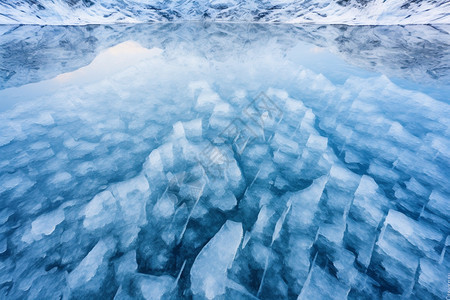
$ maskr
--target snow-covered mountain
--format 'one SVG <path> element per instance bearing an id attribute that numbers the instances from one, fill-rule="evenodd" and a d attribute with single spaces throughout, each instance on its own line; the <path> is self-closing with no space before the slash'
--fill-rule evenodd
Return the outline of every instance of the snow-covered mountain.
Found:
<path id="1" fill-rule="evenodd" d="M 99 24 L 157 22 L 189 20 L 272 22 L 331 24 L 446 24 L 450 23 L 450 1 L 446 0 L 301 0 L 211 0 L 207 1 L 191 0 L 156 0 L 150 1 L 136 0 L 0 0 L 0 24 Z"/>

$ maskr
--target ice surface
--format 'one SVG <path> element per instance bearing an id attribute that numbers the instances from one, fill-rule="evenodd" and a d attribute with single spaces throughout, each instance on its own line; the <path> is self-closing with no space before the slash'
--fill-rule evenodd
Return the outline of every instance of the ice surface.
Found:
<path id="1" fill-rule="evenodd" d="M 125 281 L 136 272 L 138 267 L 136 259 L 136 252 L 135 250 L 131 250 L 118 259 L 116 264 L 115 266 L 115 270 L 116 280 L 118 284 L 120 284 Z"/>
<path id="2" fill-rule="evenodd" d="M 84 227 L 90 230 L 101 228 L 113 223 L 115 220 L 118 208 L 117 207 L 117 201 L 113 196 L 110 191 L 104 191 L 94 197 L 86 206 L 84 210 L 84 219 L 83 223 Z M 106 210 L 107 214 L 104 213 Z"/>
<path id="3" fill-rule="evenodd" d="M 22 237 L 22 240 L 28 243 L 31 243 L 36 240 L 40 240 L 44 235 L 50 235 L 54 231 L 56 226 L 63 222 L 65 218 L 63 209 L 61 208 L 52 212 L 46 213 L 41 215 L 35 220 L 31 223 L 31 230 Z"/>
<path id="4" fill-rule="evenodd" d="M 0 100 L 11 103 L 0 110 L 0 299 L 77 299 L 81 298 L 130 299 L 346 299 L 396 299 L 401 298 L 440 299 L 446 296 L 450 252 L 449 197 L 449 110 L 447 88 L 448 26 L 413 27 L 277 26 L 226 24 L 181 24 L 177 25 L 99 26 L 56 28 L 8 27 L 1 36 Z M 370 72 L 345 63 L 334 52 L 350 60 L 353 64 L 384 73 Z M 37 53 L 34 45 L 43 45 Z M 213 5 L 229 5 L 222 1 Z"/>
<path id="5" fill-rule="evenodd" d="M 304 287 L 301 293 L 297 299 L 299 300 L 315 298 L 316 299 L 345 299 L 348 295 L 349 291 L 349 287 L 343 285 L 333 277 L 326 273 L 320 268 L 316 266 L 313 266 L 308 277 Z"/>
<path id="6" fill-rule="evenodd" d="M 69 273 L 67 279 L 69 288 L 75 292 L 80 288 L 82 293 L 95 290 L 99 285 L 102 285 L 108 274 L 108 261 L 115 251 L 115 240 L 108 236 L 107 238 L 100 240 L 74 270 Z"/>
<path id="7" fill-rule="evenodd" d="M 172 216 L 174 214 L 177 201 L 176 197 L 172 194 L 166 194 L 158 200 L 153 209 L 153 214 L 155 217 L 168 218 Z"/>
<path id="8" fill-rule="evenodd" d="M 243 233 L 241 224 L 231 221 L 227 221 L 219 231 L 208 243 L 202 250 L 197 257 L 192 267 L 190 276 L 191 280 L 191 289 L 193 294 L 205 297 L 208 299 L 213 299 L 224 294 L 226 290 L 227 276 L 227 270 L 230 268 L 236 254 L 237 249 L 241 242 Z"/>
<path id="9" fill-rule="evenodd" d="M 213 196 L 209 200 L 212 206 L 218 208 L 223 211 L 231 210 L 232 209 L 237 205 L 237 201 L 235 195 L 230 191 L 228 190 L 223 193 L 218 192 Z"/>
<path id="10" fill-rule="evenodd" d="M 442 264 L 436 268 L 435 264 L 430 260 L 426 258 L 420 258 L 420 268 L 421 272 L 420 273 L 418 282 L 422 288 L 424 288 L 430 292 L 440 297 L 446 297 L 445 288 L 445 282 L 441 278 L 446 276 L 447 270 Z M 426 296 L 426 292 L 422 294 Z"/>
<path id="11" fill-rule="evenodd" d="M 174 285 L 174 279 L 170 276 L 165 275 L 161 276 L 141 275 L 137 281 L 137 285 L 141 294 L 144 299 L 149 300 L 155 300 L 164 299 L 164 296 L 169 298 L 171 292 Z"/>
<path id="12" fill-rule="evenodd" d="M 5 238 L 1 240 L 0 243 L 0 254 L 2 254 L 6 252 L 7 248 L 7 239 Z"/>

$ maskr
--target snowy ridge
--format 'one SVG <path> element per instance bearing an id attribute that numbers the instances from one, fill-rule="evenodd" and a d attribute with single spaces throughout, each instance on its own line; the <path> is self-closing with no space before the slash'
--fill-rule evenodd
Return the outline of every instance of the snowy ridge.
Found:
<path id="1" fill-rule="evenodd" d="M 115 1 L 81 0 L 0 0 L 0 24 L 36 24 L 55 25 L 137 23 L 177 21 L 198 21 L 205 20 L 216 21 L 309 23 L 322 24 L 381 24 L 385 25 L 402 24 L 450 24 L 450 2 L 446 0 L 423 0 L 419 1 L 405 0 L 337 0 L 292 1 L 280 0 L 250 1 L 230 0 L 213 0 L 207 1 L 187 0 L 153 1 L 149 2 L 134 0 Z"/>
<path id="2" fill-rule="evenodd" d="M 334 84 L 322 75 L 287 61 L 280 64 L 284 54 L 263 48 L 210 65 L 211 60 L 203 55 L 171 55 L 158 48 L 146 49 L 134 42 L 125 42 L 101 53 L 87 68 L 121 51 L 133 51 L 145 56 L 143 60 L 80 84 L 70 84 L 1 114 L 0 165 L 0 217 L 2 236 L 0 243 L 0 294 L 2 298 L 46 298 L 183 299 L 187 297 L 214 299 L 390 299 L 394 298 L 443 299 L 447 292 L 446 274 L 450 264 L 449 220 L 450 106 L 419 92 L 398 87 L 385 76 L 363 78 L 351 77 L 342 84 Z M 228 128 L 238 118 L 253 137 L 245 146 Z M 273 114 L 259 118 L 255 99 L 271 99 Z M 82 68 L 64 76 L 70 78 L 85 77 Z M 207 162 L 219 152 L 221 159 Z"/>

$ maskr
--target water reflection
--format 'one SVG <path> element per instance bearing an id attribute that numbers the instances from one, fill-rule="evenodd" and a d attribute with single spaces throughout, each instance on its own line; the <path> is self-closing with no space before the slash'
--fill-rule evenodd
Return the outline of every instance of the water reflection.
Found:
<path id="1" fill-rule="evenodd" d="M 203 57 L 209 59 L 210 65 L 226 61 L 233 62 L 257 60 L 263 55 L 270 56 L 272 61 L 278 60 L 281 65 L 288 61 L 322 74 L 334 83 L 342 84 L 351 76 L 365 77 L 384 74 L 400 86 L 425 92 L 435 98 L 446 102 L 450 93 L 450 38 L 448 26 L 343 26 L 227 24 L 156 24 L 101 26 L 15 26 L 3 26 L 0 41 L 0 90 L 58 77 L 54 81 L 17 90 L 12 89 L 1 94 L 3 110 L 23 100 L 46 94 L 51 90 L 70 82 L 74 84 L 97 79 L 109 72 L 137 63 L 145 49 L 160 48 L 166 57 Z M 126 41 L 130 48 L 125 50 L 123 45 L 118 48 L 113 47 Z M 131 45 L 142 47 L 133 54 Z M 112 48 L 108 53 L 112 56 L 105 56 L 105 49 Z M 78 76 L 71 73 L 79 68 Z M 99 53 L 103 53 L 99 58 L 95 58 Z M 104 66 L 98 65 L 102 59 Z"/>
<path id="2" fill-rule="evenodd" d="M 90 63 L 100 51 L 128 40 L 136 41 L 146 48 L 158 47 L 167 51 L 181 48 L 188 52 L 204 55 L 212 60 L 223 60 L 258 47 L 271 47 L 273 51 L 287 51 L 302 42 L 325 48 L 341 57 L 349 64 L 393 77 L 398 77 L 419 82 L 435 80 L 449 82 L 450 54 L 449 48 L 450 42 L 449 27 L 444 25 L 430 26 L 389 26 L 297 25 L 225 24 L 211 24 L 191 23 L 189 24 L 150 24 L 103 26 L 99 25 L 83 26 L 2 26 L 1 37 L 0 88 L 15 86 L 50 78 L 62 73 L 72 71 Z"/>
<path id="3" fill-rule="evenodd" d="M 22 102 L 36 100 L 43 96 L 52 94 L 71 85 L 83 86 L 95 82 L 102 80 L 142 61 L 161 54 L 162 50 L 157 48 L 148 49 L 133 41 L 126 41 L 100 52 L 96 58 L 86 66 L 80 68 L 74 71 L 60 74 L 51 79 L 31 83 L 16 87 L 8 88 L 0 91 L 0 97 L 2 100 L 0 103 L 0 111 L 9 109 Z"/>

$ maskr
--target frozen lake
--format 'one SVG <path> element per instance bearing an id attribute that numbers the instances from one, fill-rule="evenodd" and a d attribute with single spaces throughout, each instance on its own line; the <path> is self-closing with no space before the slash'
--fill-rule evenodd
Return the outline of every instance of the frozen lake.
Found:
<path id="1" fill-rule="evenodd" d="M 450 26 L 419 26 L 267 25 L 228 23 L 61 26 L 0 26 L 0 298 L 17 299 L 327 299 L 443 299 L 447 294 L 447 278 L 450 262 Z"/>

